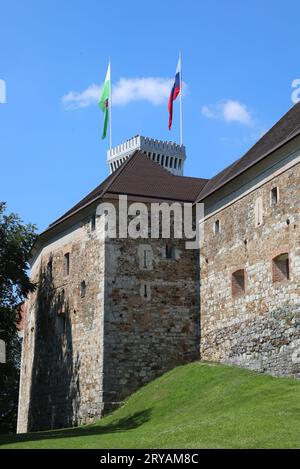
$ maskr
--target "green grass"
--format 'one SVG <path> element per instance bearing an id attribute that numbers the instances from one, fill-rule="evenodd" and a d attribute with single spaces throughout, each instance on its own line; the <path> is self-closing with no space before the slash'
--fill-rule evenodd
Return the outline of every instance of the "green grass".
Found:
<path id="1" fill-rule="evenodd" d="M 0 448 L 183 448 L 300 448 L 300 381 L 293 379 L 276 378 L 258 374 L 236 367 L 195 362 L 189 365 L 179 367 L 147 385 L 131 396 L 122 407 L 95 424 L 76 428 L 11 436 L 0 436 Z"/>

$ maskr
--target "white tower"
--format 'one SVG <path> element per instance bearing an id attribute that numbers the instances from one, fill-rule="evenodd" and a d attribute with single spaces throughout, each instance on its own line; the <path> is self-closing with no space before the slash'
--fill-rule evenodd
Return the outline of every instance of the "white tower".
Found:
<path id="1" fill-rule="evenodd" d="M 148 157 L 168 170 L 173 174 L 183 176 L 183 168 L 186 156 L 185 146 L 177 144 L 174 142 L 167 142 L 137 135 L 124 143 L 113 148 L 107 152 L 107 161 L 110 169 L 110 173 L 114 172 L 134 151 L 139 150 L 143 151 Z"/>

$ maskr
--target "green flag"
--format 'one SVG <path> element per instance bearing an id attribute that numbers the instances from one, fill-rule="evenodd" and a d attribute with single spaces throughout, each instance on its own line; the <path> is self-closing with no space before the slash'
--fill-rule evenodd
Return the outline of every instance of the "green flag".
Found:
<path id="1" fill-rule="evenodd" d="M 110 90 L 111 92 L 110 73 L 110 61 L 109 63 L 106 76 L 105 81 L 102 88 L 100 97 L 99 104 L 100 109 L 104 112 L 104 122 L 103 126 L 102 139 L 106 138 L 107 133 L 107 129 L 109 117 L 109 108 L 111 104 L 110 99 L 111 101 Z"/>

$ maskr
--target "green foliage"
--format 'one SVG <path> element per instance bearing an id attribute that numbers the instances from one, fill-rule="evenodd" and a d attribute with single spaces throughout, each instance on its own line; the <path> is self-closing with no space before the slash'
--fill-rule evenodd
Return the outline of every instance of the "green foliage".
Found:
<path id="1" fill-rule="evenodd" d="M 100 449 L 121 448 L 300 448 L 300 381 L 295 379 L 277 378 L 256 373 L 236 367 L 195 362 L 188 365 L 176 368 L 150 383 L 131 396 L 122 407 L 93 425 L 54 431 L 1 437 L 0 442 L 1 448 L 96 448 Z"/>
<path id="2" fill-rule="evenodd" d="M 0 339 L 4 340 L 6 347 L 6 363 L 0 363 L 0 433 L 15 431 L 16 421 L 18 397 L 18 388 L 20 361 L 20 352 L 21 348 L 20 341 L 17 334 L 17 325 L 20 320 L 20 307 L 29 292 L 33 291 L 34 286 L 30 281 L 28 274 L 30 253 L 34 242 L 36 238 L 34 225 L 24 225 L 20 219 L 16 214 L 5 214 L 6 205 L 0 201 Z"/>

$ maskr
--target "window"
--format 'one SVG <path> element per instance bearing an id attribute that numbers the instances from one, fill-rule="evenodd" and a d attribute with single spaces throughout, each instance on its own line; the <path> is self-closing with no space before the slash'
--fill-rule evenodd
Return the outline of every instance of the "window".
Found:
<path id="1" fill-rule="evenodd" d="M 47 277 L 48 280 L 52 280 L 52 259 L 51 259 L 48 261 L 46 273 Z"/>
<path id="2" fill-rule="evenodd" d="M 96 227 L 96 215 L 93 215 L 91 218 L 91 231 L 94 231 Z"/>
<path id="3" fill-rule="evenodd" d="M 140 288 L 140 294 L 143 300 L 146 301 L 150 301 L 151 299 L 151 288 L 149 283 L 143 282 L 142 281 Z"/>
<path id="4" fill-rule="evenodd" d="M 182 164 L 182 160 L 180 158 L 178 164 L 178 169 L 181 169 Z"/>
<path id="5" fill-rule="evenodd" d="M 58 294 L 57 303 L 57 313 L 58 315 L 62 315 L 65 314 L 65 292 L 63 288 Z"/>
<path id="6" fill-rule="evenodd" d="M 279 196 L 278 189 L 279 188 L 275 187 L 273 188 L 272 188 L 271 192 L 270 196 L 271 194 L 271 206 L 273 206 L 277 205 L 279 197 L 277 196 Z"/>
<path id="7" fill-rule="evenodd" d="M 173 168 L 173 157 L 170 157 L 170 168 Z"/>
<path id="8" fill-rule="evenodd" d="M 80 294 L 81 298 L 84 298 L 86 294 L 86 285 L 85 281 L 82 281 L 80 285 Z"/>
<path id="9" fill-rule="evenodd" d="M 215 234 L 219 234 L 220 232 L 220 221 L 218 220 L 217 219 L 214 223 L 214 232 Z"/>
<path id="10" fill-rule="evenodd" d="M 165 157 L 166 156 L 162 155 L 161 160 L 161 165 L 163 166 L 164 165 L 164 161 Z"/>
<path id="11" fill-rule="evenodd" d="M 281 282 L 287 280 L 289 280 L 290 276 L 289 261 L 289 257 L 288 253 L 283 253 L 274 258 L 272 262 L 272 266 L 273 282 Z"/>
<path id="12" fill-rule="evenodd" d="M 152 246 L 143 244 L 138 247 L 138 253 L 137 251 L 139 263 L 139 268 L 143 270 L 152 270 L 153 266 L 153 255 Z"/>
<path id="13" fill-rule="evenodd" d="M 166 156 L 166 160 L 165 165 L 167 168 L 169 165 L 169 156 Z"/>
<path id="14" fill-rule="evenodd" d="M 166 245 L 166 258 L 169 259 L 175 260 L 176 258 L 176 251 L 174 246 Z"/>
<path id="15" fill-rule="evenodd" d="M 64 256 L 64 275 L 67 276 L 69 275 L 70 267 L 70 253 L 66 253 Z"/>
<path id="16" fill-rule="evenodd" d="M 235 297 L 239 297 L 244 295 L 245 293 L 245 273 L 244 269 L 239 269 L 241 270 L 238 270 L 232 274 L 232 296 Z"/>

